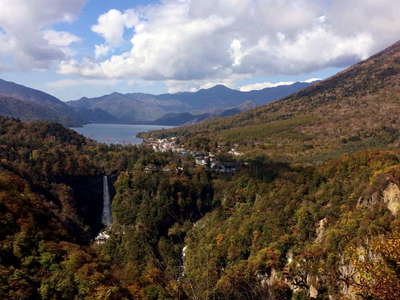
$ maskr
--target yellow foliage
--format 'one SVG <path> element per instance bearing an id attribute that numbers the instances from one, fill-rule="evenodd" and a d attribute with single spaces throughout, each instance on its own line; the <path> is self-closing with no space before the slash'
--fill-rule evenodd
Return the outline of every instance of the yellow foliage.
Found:
<path id="1" fill-rule="evenodd" d="M 400 299 L 400 234 L 396 234 L 390 238 L 383 237 L 372 241 L 366 249 L 361 247 L 352 249 L 352 263 L 357 271 L 355 278 L 355 284 L 358 292 L 363 295 L 375 297 L 384 300 L 395 300 Z"/>
<path id="2" fill-rule="evenodd" d="M 217 246 L 219 247 L 221 246 L 223 241 L 224 241 L 224 235 L 220 233 L 220 234 L 217 235 L 215 239 L 216 241 Z"/>

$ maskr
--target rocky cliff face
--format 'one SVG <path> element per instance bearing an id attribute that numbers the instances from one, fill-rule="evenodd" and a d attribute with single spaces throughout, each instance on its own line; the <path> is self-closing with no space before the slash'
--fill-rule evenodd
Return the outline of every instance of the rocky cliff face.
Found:
<path id="1" fill-rule="evenodd" d="M 398 185 L 393 183 L 390 183 L 383 192 L 383 200 L 387 207 L 395 217 L 398 213 L 400 209 L 400 190 Z"/>

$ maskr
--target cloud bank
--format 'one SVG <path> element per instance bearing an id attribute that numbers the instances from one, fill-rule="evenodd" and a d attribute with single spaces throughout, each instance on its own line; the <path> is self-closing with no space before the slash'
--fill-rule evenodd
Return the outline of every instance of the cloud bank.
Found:
<path id="1" fill-rule="evenodd" d="M 94 80 L 125 79 L 143 82 L 162 81 L 169 91 L 177 91 L 202 88 L 219 83 L 233 87 L 245 79 L 282 75 L 302 75 L 331 67 L 345 67 L 372 54 L 398 40 L 400 33 L 400 22 L 397 15 L 400 3 L 392 0 L 323 0 L 319 1 L 305 0 L 160 0 L 155 3 L 122 11 L 114 8 L 99 16 L 96 24 L 80 30 L 91 30 L 97 41 L 92 44 L 90 40 L 85 41 L 70 32 L 55 30 L 53 24 L 75 21 L 86 0 L 0 0 L 0 71 L 48 69 L 57 65 L 58 72 L 76 80 L 83 78 Z M 86 43 L 83 48 L 92 47 L 93 54 L 85 57 L 73 48 L 76 42 Z M 269 82 L 260 82 L 259 86 L 267 86 Z"/>
<path id="2" fill-rule="evenodd" d="M 71 51 L 69 47 L 72 43 L 79 41 L 80 39 L 71 33 L 60 31 L 51 30 L 50 26 L 55 23 L 62 22 L 72 22 L 80 10 L 86 0 L 70 0 L 66 1 L 60 0 L 0 0 L 0 43 L 1 41 L 0 58 L 12 68 L 33 69 L 46 69 L 53 63 L 67 58 Z"/>
<path id="3" fill-rule="evenodd" d="M 104 44 L 95 46 L 95 57 L 78 60 L 70 59 L 61 62 L 59 72 L 63 74 L 70 74 L 96 78 L 139 78 L 147 80 L 166 80 L 170 83 L 182 82 L 225 81 L 230 78 L 246 78 L 250 76 L 283 75 L 303 74 L 329 67 L 343 67 L 366 58 L 374 52 L 387 46 L 398 39 L 400 32 L 400 23 L 396 14 L 400 6 L 397 1 L 389 0 L 336 0 L 332 1 L 288 0 L 164 0 L 159 3 L 125 11 L 111 10 L 100 16 L 92 30 L 104 38 Z M 125 42 L 130 45 L 129 49 L 119 47 Z"/>
<path id="4" fill-rule="evenodd" d="M 294 81 L 287 81 L 283 82 L 263 82 L 245 85 L 240 87 L 240 91 L 246 92 L 247 91 L 260 90 L 262 89 L 275 87 L 287 85 L 291 85 L 295 83 Z M 311 83 L 315 81 L 322 80 L 319 78 L 311 78 L 300 82 L 309 83 Z"/>

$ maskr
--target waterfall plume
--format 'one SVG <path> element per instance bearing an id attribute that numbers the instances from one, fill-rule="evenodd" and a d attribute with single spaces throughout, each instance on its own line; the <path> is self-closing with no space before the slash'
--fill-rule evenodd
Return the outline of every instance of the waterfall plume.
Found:
<path id="1" fill-rule="evenodd" d="M 106 227 L 110 227 L 112 223 L 111 209 L 111 205 L 109 189 L 108 182 L 108 176 L 104 176 L 103 179 L 103 209 L 102 222 Z"/>

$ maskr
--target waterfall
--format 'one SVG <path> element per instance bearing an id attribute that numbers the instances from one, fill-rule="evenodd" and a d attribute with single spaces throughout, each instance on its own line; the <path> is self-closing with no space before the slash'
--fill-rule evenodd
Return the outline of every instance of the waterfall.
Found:
<path id="1" fill-rule="evenodd" d="M 185 245 L 182 250 L 181 258 L 182 260 L 181 273 L 181 277 L 184 277 L 185 275 L 185 261 L 187 246 Z"/>
<path id="2" fill-rule="evenodd" d="M 108 182 L 108 178 L 109 177 L 105 176 L 103 178 L 103 209 L 102 222 L 106 227 L 110 227 L 112 223 L 111 209 L 111 205 L 109 189 Z"/>

